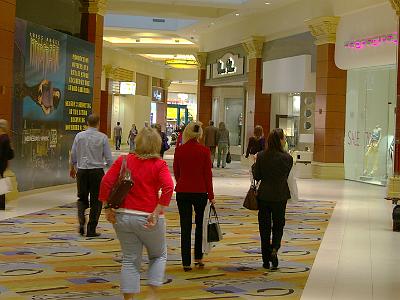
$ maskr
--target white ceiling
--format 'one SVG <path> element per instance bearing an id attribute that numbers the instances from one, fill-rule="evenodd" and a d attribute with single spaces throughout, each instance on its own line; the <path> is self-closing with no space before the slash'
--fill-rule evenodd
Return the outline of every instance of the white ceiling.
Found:
<path id="1" fill-rule="evenodd" d="M 349 11 L 361 9 L 374 4 L 385 2 L 387 0 L 246 0 L 108 0 L 107 11 L 104 34 L 106 38 L 115 37 L 136 40 L 140 42 L 113 43 L 104 42 L 105 46 L 124 51 L 132 55 L 157 54 L 193 55 L 199 50 L 211 51 L 239 43 L 252 35 L 262 35 L 268 38 L 276 38 L 306 31 L 304 19 L 325 15 L 335 15 Z M 171 39 L 171 44 L 161 44 L 156 41 Z M 173 43 L 178 39 L 184 39 L 192 43 Z M 146 40 L 146 43 L 140 43 L 141 39 Z M 149 42 L 149 38 L 153 39 L 154 43 Z"/>

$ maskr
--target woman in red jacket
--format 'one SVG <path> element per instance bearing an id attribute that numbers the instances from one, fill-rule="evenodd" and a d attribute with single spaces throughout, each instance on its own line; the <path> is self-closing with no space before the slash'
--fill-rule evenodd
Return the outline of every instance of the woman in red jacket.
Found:
<path id="1" fill-rule="evenodd" d="M 184 270 L 188 271 L 192 270 L 191 265 L 191 241 L 192 219 L 192 206 L 194 207 L 196 228 L 195 231 L 195 264 L 203 268 L 202 237 L 204 211 L 208 200 L 214 204 L 214 195 L 213 191 L 210 150 L 199 143 L 202 133 L 201 123 L 197 122 L 192 122 L 186 126 L 183 135 L 183 145 L 175 149 L 174 165 L 174 173 L 177 183 L 175 189 L 180 218 L 181 234 L 181 248 L 182 262 Z"/>
<path id="2" fill-rule="evenodd" d="M 169 205 L 173 190 L 173 182 L 166 162 L 160 158 L 161 138 L 156 130 L 149 128 L 145 128 L 140 131 L 135 140 L 136 144 L 135 153 L 127 155 L 127 166 L 131 171 L 134 185 L 124 200 L 120 209 L 112 210 L 105 205 L 106 218 L 113 224 L 121 245 L 123 257 L 121 275 L 121 289 L 125 300 L 132 300 L 135 294 L 140 293 L 140 272 L 143 246 L 146 247 L 149 258 L 148 282 L 150 287 L 150 299 L 155 299 L 156 288 L 163 284 L 167 256 L 166 241 L 166 225 L 164 217 L 164 208 Z M 114 185 L 118 179 L 123 158 L 119 157 L 101 181 L 99 200 L 106 202 Z M 159 190 L 162 192 L 160 197 Z"/>

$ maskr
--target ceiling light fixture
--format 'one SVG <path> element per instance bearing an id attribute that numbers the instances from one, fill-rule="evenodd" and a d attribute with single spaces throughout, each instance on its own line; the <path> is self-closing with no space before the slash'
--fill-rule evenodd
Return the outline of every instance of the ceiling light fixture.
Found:
<path id="1" fill-rule="evenodd" d="M 195 68 L 199 65 L 198 64 L 196 60 L 184 59 L 169 59 L 171 60 L 166 60 L 165 63 L 166 65 L 174 68 L 187 69 L 191 68 Z"/>
<path id="2" fill-rule="evenodd" d="M 235 16 L 240 16 L 240 14 L 238 13 L 236 13 Z"/>
<path id="3" fill-rule="evenodd" d="M 268 2 L 265 2 L 266 5 L 270 5 L 272 3 Z"/>

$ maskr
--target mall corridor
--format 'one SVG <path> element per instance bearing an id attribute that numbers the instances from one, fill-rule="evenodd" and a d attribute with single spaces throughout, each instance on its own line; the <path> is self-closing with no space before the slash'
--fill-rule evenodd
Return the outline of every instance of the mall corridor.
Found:
<path id="1" fill-rule="evenodd" d="M 162 299 L 258 299 L 274 295 L 281 299 L 396 299 L 400 291 L 397 278 L 398 250 L 400 246 L 400 235 L 391 231 L 391 203 L 383 199 L 385 195 L 385 188 L 346 181 L 298 180 L 300 201 L 289 204 L 287 226 L 284 236 L 285 245 L 281 253 L 282 265 L 278 271 L 267 271 L 262 268 L 254 214 L 240 208 L 249 184 L 248 172 L 239 163 L 233 163 L 229 169 L 213 171 L 217 205 L 225 237 L 205 259 L 206 266 L 205 270 L 196 270 L 189 275 L 181 270 L 177 240 L 176 205 L 172 204 L 167 214 L 169 254 L 166 275 L 166 283 L 162 290 Z M 66 186 L 55 190 L 25 195 L 18 200 L 11 203 L 7 212 L 0 213 L 2 246 L 2 287 L 9 290 L 1 299 L 119 299 L 119 246 L 115 239 L 115 234 L 103 218 L 100 226 L 101 238 L 83 238 L 76 235 L 75 206 L 75 186 Z M 13 276 L 7 277 L 5 271 Z"/>

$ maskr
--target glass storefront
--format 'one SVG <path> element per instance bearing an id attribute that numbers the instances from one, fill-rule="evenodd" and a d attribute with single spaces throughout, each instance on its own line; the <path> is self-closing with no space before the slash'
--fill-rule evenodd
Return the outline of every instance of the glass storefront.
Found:
<path id="1" fill-rule="evenodd" d="M 243 99 L 234 99 L 224 98 L 225 112 L 225 122 L 226 126 L 230 133 L 230 140 L 231 146 L 238 146 L 242 144 L 243 136 L 243 110 L 244 106 Z"/>
<path id="2" fill-rule="evenodd" d="M 347 77 L 346 118 L 345 157 L 345 175 L 347 179 L 382 185 L 386 185 L 388 177 L 392 176 L 393 170 L 393 149 L 394 135 L 395 115 L 394 111 L 396 100 L 396 82 L 397 78 L 395 66 L 386 66 L 382 67 L 377 67 L 361 69 L 349 70 Z"/>
<path id="3" fill-rule="evenodd" d="M 299 136 L 300 134 L 299 129 L 300 123 L 301 101 L 301 97 L 300 93 L 291 93 L 289 94 L 273 94 L 272 98 L 271 117 L 272 122 L 275 120 L 275 123 L 272 123 L 276 128 L 282 128 L 286 135 L 289 149 L 295 149 L 299 142 Z"/>

